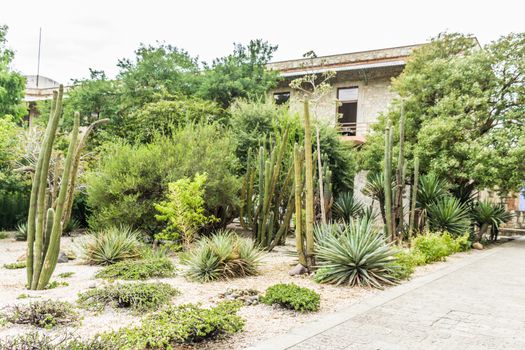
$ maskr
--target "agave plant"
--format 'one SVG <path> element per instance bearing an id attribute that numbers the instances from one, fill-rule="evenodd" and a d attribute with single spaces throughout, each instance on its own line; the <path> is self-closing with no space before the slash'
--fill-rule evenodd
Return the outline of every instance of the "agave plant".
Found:
<path id="1" fill-rule="evenodd" d="M 16 228 L 15 237 L 16 240 L 19 241 L 26 241 L 27 239 L 27 225 L 24 221 L 23 223 L 19 223 Z"/>
<path id="2" fill-rule="evenodd" d="M 448 186 L 447 182 L 441 179 L 431 172 L 430 174 L 422 175 L 419 180 L 417 196 L 416 197 L 419 219 L 419 231 L 423 231 L 426 226 L 428 217 L 428 210 L 429 206 L 446 196 L 448 196 Z"/>
<path id="3" fill-rule="evenodd" d="M 369 286 L 380 288 L 384 285 L 396 284 L 397 280 L 394 276 L 394 252 L 386 242 L 384 235 L 373 229 L 372 222 L 366 219 L 357 219 L 341 225 L 337 224 L 316 227 L 316 258 L 319 266 L 314 278 L 319 283 L 346 284 L 352 286 Z"/>
<path id="4" fill-rule="evenodd" d="M 384 183 L 384 176 L 382 172 L 378 173 L 374 173 L 370 174 L 367 178 L 367 182 L 362 191 L 363 194 L 379 202 L 379 206 L 381 211 L 381 215 L 385 224 L 386 224 L 385 204 Z"/>
<path id="5" fill-rule="evenodd" d="M 512 214 L 505 211 L 505 209 L 502 205 L 490 203 L 489 201 L 481 201 L 474 205 L 471 212 L 471 216 L 474 222 L 479 228 L 477 236 L 478 241 L 482 239 L 483 236 L 488 230 L 491 226 L 494 233 L 493 238 L 497 238 L 497 234 L 500 225 L 509 221 L 512 219 Z"/>
<path id="6" fill-rule="evenodd" d="M 471 223 L 468 211 L 465 205 L 461 204 L 459 200 L 451 196 L 446 196 L 428 206 L 428 213 L 430 229 L 433 231 L 446 231 L 455 237 L 462 235 L 469 230 Z"/>
<path id="7" fill-rule="evenodd" d="M 335 220 L 344 222 L 348 221 L 352 218 L 357 218 L 363 214 L 363 204 L 356 200 L 352 193 L 348 192 L 345 192 L 338 196 L 333 206 L 332 213 Z"/>
<path id="8" fill-rule="evenodd" d="M 255 246 L 251 240 L 245 238 L 241 238 L 230 230 L 222 230 L 209 237 L 206 237 L 200 240 L 195 248 L 189 252 L 187 257 L 183 262 L 188 265 L 187 276 L 191 279 L 202 282 L 207 282 L 222 279 L 257 275 L 263 253 L 259 248 Z"/>
<path id="9" fill-rule="evenodd" d="M 104 265 L 113 264 L 120 261 L 128 259 L 135 259 L 141 257 L 142 248 L 142 244 L 139 239 L 140 233 L 127 226 L 123 226 L 117 227 L 113 226 L 101 231 L 89 234 L 80 242 L 80 249 L 84 258 L 88 263 L 96 265 Z"/>

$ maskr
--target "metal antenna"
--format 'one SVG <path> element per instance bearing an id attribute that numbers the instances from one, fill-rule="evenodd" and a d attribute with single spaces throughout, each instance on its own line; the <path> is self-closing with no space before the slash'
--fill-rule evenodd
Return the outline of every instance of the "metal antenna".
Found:
<path id="1" fill-rule="evenodd" d="M 39 31 L 39 35 L 38 52 L 38 58 L 37 69 L 36 84 L 37 89 L 39 85 L 39 77 L 40 65 L 41 47 L 41 39 L 42 29 L 40 26 Z"/>

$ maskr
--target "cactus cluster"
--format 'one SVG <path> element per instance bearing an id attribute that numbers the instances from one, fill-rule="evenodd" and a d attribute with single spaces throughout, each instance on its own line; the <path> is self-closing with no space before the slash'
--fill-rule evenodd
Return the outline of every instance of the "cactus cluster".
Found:
<path id="1" fill-rule="evenodd" d="M 60 248 L 60 239 L 62 231 L 70 217 L 74 191 L 74 185 L 79 163 L 80 153 L 89 132 L 84 133 L 79 141 L 80 115 L 75 112 L 74 123 L 60 184 L 57 200 L 48 200 L 48 176 L 51 156 L 60 118 L 62 113 L 63 86 L 60 86 L 59 90 L 54 92 L 50 115 L 33 177 L 27 225 L 27 285 L 29 289 L 40 290 L 46 287 L 56 266 Z M 87 130 L 91 131 L 92 127 Z"/>
<path id="2" fill-rule="evenodd" d="M 289 138 L 289 125 L 284 127 L 282 131 L 276 133 L 274 139 L 270 138 L 262 142 L 256 156 L 250 151 L 248 158 L 247 171 L 244 177 L 242 189 L 240 215 L 241 225 L 254 233 L 257 244 L 269 250 L 273 249 L 277 244 L 281 243 L 289 230 L 294 208 L 294 201 L 293 178 L 294 173 L 293 160 L 293 145 Z"/>

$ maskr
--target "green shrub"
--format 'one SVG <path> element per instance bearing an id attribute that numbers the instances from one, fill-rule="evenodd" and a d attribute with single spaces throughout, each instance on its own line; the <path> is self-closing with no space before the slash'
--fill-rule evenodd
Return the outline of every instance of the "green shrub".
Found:
<path id="1" fill-rule="evenodd" d="M 74 275 L 76 273 L 71 271 L 70 271 L 68 272 L 64 272 L 57 275 L 58 277 L 63 278 L 68 278 Z"/>
<path id="2" fill-rule="evenodd" d="M 63 287 L 69 286 L 69 283 L 64 281 L 51 281 L 53 282 L 49 282 L 45 289 L 53 289 L 58 287 L 65 286 Z"/>
<path id="3" fill-rule="evenodd" d="M 428 210 L 429 224 L 431 231 L 447 231 L 455 237 L 462 235 L 469 230 L 471 222 L 467 208 L 455 198 L 450 196 L 446 196 L 429 205 Z"/>
<path id="4" fill-rule="evenodd" d="M 419 251 L 409 250 L 400 250 L 394 254 L 395 261 L 393 263 L 394 269 L 393 271 L 396 278 L 401 280 L 410 278 L 414 271 L 416 266 L 425 265 L 425 258 Z"/>
<path id="5" fill-rule="evenodd" d="M 188 265 L 187 276 L 191 279 L 202 282 L 207 282 L 215 280 L 256 275 L 259 267 L 262 256 L 262 252 L 255 246 L 251 240 L 243 238 L 228 230 L 224 230 L 216 233 L 210 237 L 206 237 L 197 242 L 197 246 L 189 252 L 184 262 Z"/>
<path id="6" fill-rule="evenodd" d="M 0 234 L 0 239 L 5 239 L 9 237 L 9 233 L 7 232 L 1 231 Z"/>
<path id="7" fill-rule="evenodd" d="M 25 261 L 21 261 L 19 262 L 3 264 L 4 268 L 9 269 L 21 269 L 26 267 L 26 263 Z"/>
<path id="8" fill-rule="evenodd" d="M 273 305 L 275 304 L 285 308 L 302 312 L 315 311 L 319 310 L 320 304 L 320 295 L 311 289 L 305 288 L 292 283 L 288 284 L 281 283 L 272 286 L 267 289 L 265 295 L 261 298 L 261 302 L 269 305 Z"/>
<path id="9" fill-rule="evenodd" d="M 412 249 L 423 256 L 425 263 L 429 263 L 437 261 L 443 261 L 448 256 L 457 252 L 468 250 L 470 247 L 469 237 L 468 232 L 455 239 L 447 232 L 443 233 L 429 233 L 415 237 L 412 241 Z"/>
<path id="10" fill-rule="evenodd" d="M 78 302 L 81 307 L 93 311 L 101 311 L 108 305 L 117 308 L 129 308 L 138 312 L 155 310 L 164 305 L 169 303 L 172 297 L 179 294 L 178 290 L 165 283 L 148 283 L 141 282 L 137 283 L 117 284 L 107 285 L 103 287 L 90 290 L 79 294 Z"/>
<path id="11" fill-rule="evenodd" d="M 17 305 L 9 309 L 4 318 L 9 322 L 17 324 L 28 324 L 48 329 L 58 325 L 73 323 L 79 320 L 78 314 L 74 310 L 73 305 L 67 302 L 52 300 L 44 300 L 31 303 L 27 305 Z"/>
<path id="12" fill-rule="evenodd" d="M 372 220 L 364 219 L 352 220 L 347 224 L 341 225 L 334 224 L 317 227 L 315 231 L 316 245 L 315 251 L 318 268 L 314 277 L 316 281 L 321 283 L 346 284 L 353 286 L 371 286 L 379 288 L 383 285 L 396 283 L 394 269 L 392 265 L 394 252 L 386 242 L 383 235 L 374 230 Z"/>
<path id="13" fill-rule="evenodd" d="M 163 258 L 159 259 L 148 259 L 129 261 L 124 261 L 111 265 L 105 267 L 96 274 L 96 278 L 134 280 L 143 280 L 151 278 L 158 278 L 173 277 L 175 269 L 173 264 L 168 258 Z"/>
<path id="14" fill-rule="evenodd" d="M 457 244 L 458 248 L 458 251 L 464 252 L 462 251 L 469 251 L 467 250 L 471 249 L 472 243 L 470 240 L 470 234 L 467 232 L 461 236 L 457 237 L 455 240 Z"/>
<path id="15" fill-rule="evenodd" d="M 86 262 L 97 265 L 106 265 L 129 259 L 135 259 L 140 256 L 141 248 L 141 244 L 139 240 L 139 233 L 128 227 L 123 226 L 117 227 L 113 226 L 84 237 L 80 244 L 82 255 Z"/>
<path id="16" fill-rule="evenodd" d="M 183 178 L 168 184 L 168 191 L 166 200 L 156 204 L 155 207 L 160 214 L 156 216 L 157 220 L 167 222 L 167 226 L 161 233 L 156 235 L 157 239 L 174 241 L 179 242 L 181 238 L 187 248 L 193 241 L 198 229 L 206 224 L 216 220 L 214 216 L 208 217 L 204 214 L 204 185 L 208 174 L 200 174 L 196 173 L 194 180 L 187 178 Z"/>
<path id="17" fill-rule="evenodd" d="M 116 343 L 121 343 L 120 349 L 173 349 L 181 345 L 191 343 L 197 343 L 222 337 L 240 331 L 244 325 L 244 320 L 236 313 L 243 304 L 239 302 L 224 302 L 213 308 L 207 309 L 191 304 L 176 306 L 170 306 L 157 313 L 147 316 L 139 327 L 123 328 L 114 332 L 102 334 L 101 339 Z"/>
<path id="18" fill-rule="evenodd" d="M 19 350 L 110 350 L 119 349 L 120 345 L 115 341 L 102 340 L 98 337 L 91 339 L 83 340 L 67 332 L 57 336 L 58 335 L 51 336 L 37 332 L 32 332 L 5 339 L 0 341 L 0 349 Z"/>
<path id="19" fill-rule="evenodd" d="M 156 212 L 154 204 L 164 200 L 168 187 L 168 183 L 187 177 L 191 178 L 198 173 L 207 173 L 208 177 L 204 189 L 205 215 L 212 215 L 221 220 L 216 225 L 225 225 L 235 217 L 235 209 L 238 205 L 238 194 L 240 187 L 240 181 L 236 175 L 238 162 L 234 154 L 235 145 L 230 131 L 218 125 L 195 125 L 191 124 L 178 131 L 171 137 L 160 137 L 150 144 L 132 145 L 121 143 L 106 144 L 102 149 L 100 163 L 86 174 L 88 197 L 88 205 L 93 210 L 88 222 L 93 229 L 122 224 L 139 229 L 153 236 L 162 230 L 162 224 L 155 219 Z"/>

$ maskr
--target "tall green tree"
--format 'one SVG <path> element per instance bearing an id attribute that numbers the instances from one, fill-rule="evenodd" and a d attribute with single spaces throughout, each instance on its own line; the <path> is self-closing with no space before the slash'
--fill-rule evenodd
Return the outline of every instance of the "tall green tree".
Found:
<path id="1" fill-rule="evenodd" d="M 405 133 L 405 151 L 411 165 L 414 154 L 420 155 L 420 168 L 423 173 L 433 172 L 453 185 L 452 191 L 459 197 L 476 188 L 496 188 L 503 192 L 515 190 L 525 183 L 524 159 L 525 155 L 525 62 L 525 33 L 507 35 L 481 49 L 474 38 L 459 34 L 442 34 L 428 44 L 413 52 L 402 74 L 393 81 L 393 89 L 399 95 L 387 113 L 381 117 L 360 155 L 361 168 L 378 171 L 384 145 L 382 134 L 388 119 L 392 120 L 395 128 L 399 128 L 400 104 L 403 103 L 406 118 Z"/>
<path id="2" fill-rule="evenodd" d="M 8 27 L 5 25 L 0 25 L 0 118 L 6 115 L 11 115 L 17 120 L 24 116 L 26 109 L 22 101 L 24 96 L 25 80 L 23 76 L 11 69 L 11 64 L 14 57 L 14 51 L 6 47 L 7 41 L 7 35 Z"/>

